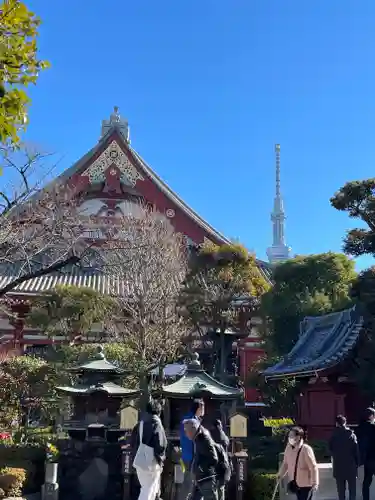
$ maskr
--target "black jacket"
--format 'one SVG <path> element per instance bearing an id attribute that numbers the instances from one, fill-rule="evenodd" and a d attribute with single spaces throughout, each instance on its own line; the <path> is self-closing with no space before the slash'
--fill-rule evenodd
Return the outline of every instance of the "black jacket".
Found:
<path id="1" fill-rule="evenodd" d="M 143 426 L 143 437 L 142 442 L 154 449 L 155 458 L 159 465 L 163 464 L 166 458 L 167 440 L 163 426 L 159 417 L 155 415 L 146 414 L 142 419 L 144 423 Z M 140 443 L 139 437 L 139 422 L 133 429 L 131 437 L 131 446 L 134 458 Z"/>
<path id="2" fill-rule="evenodd" d="M 335 429 L 329 442 L 329 447 L 333 462 L 333 476 L 336 478 L 346 478 L 351 475 L 355 475 L 360 461 L 359 450 L 356 436 L 351 429 L 344 427 L 340 427 Z"/>
<path id="3" fill-rule="evenodd" d="M 360 463 L 365 464 L 371 462 L 375 462 L 375 425 L 367 421 L 360 424 L 357 430 L 357 436 L 359 445 L 360 457 Z"/>
<path id="4" fill-rule="evenodd" d="M 193 472 L 195 475 L 196 481 L 201 481 L 212 476 L 216 475 L 216 468 L 218 461 L 218 457 L 214 442 L 209 432 L 204 427 L 200 427 L 194 441 L 194 457 L 192 467 Z"/>
<path id="5" fill-rule="evenodd" d="M 225 452 L 228 453 L 229 445 L 229 438 L 221 428 L 213 428 L 211 432 L 211 436 L 214 441 L 218 444 L 222 445 L 224 449 Z"/>

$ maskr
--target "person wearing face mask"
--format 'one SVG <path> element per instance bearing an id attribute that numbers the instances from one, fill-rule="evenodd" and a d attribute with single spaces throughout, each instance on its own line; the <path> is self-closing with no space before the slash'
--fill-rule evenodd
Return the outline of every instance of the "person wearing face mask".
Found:
<path id="1" fill-rule="evenodd" d="M 283 462 L 279 471 L 278 476 L 281 480 L 286 474 L 288 477 L 288 489 L 290 493 L 294 493 L 298 500 L 312 500 L 313 496 L 319 485 L 319 476 L 317 463 L 313 449 L 309 445 L 304 442 L 304 430 L 299 427 L 295 427 L 290 430 L 288 437 L 288 443 L 285 450 Z"/>
<path id="2" fill-rule="evenodd" d="M 359 425 L 357 433 L 360 455 L 360 465 L 364 465 L 364 476 L 362 486 L 362 494 L 363 500 L 369 500 L 370 496 L 370 488 L 375 472 L 375 408 L 367 408 L 364 421 Z"/>

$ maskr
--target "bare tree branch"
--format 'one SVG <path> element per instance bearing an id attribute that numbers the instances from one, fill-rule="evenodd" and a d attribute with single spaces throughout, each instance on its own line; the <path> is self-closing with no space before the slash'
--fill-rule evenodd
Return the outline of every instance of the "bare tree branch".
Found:
<path id="1" fill-rule="evenodd" d="M 186 273 L 186 244 L 183 237 L 175 233 L 169 221 L 150 211 L 143 206 L 136 218 L 128 217 L 121 219 L 116 238 L 103 252 L 104 272 L 115 281 L 121 282 L 128 290 L 129 294 L 117 297 L 119 315 L 113 320 L 112 331 L 115 338 L 124 342 L 132 349 L 140 367 L 140 374 L 147 374 L 154 365 L 163 366 L 175 358 L 181 346 L 181 342 L 187 331 L 187 327 L 178 310 L 178 300 L 180 289 Z"/>
<path id="2" fill-rule="evenodd" d="M 33 278 L 44 276 L 61 270 L 70 270 L 73 265 L 78 265 L 87 254 L 87 250 L 92 247 L 92 243 L 83 237 L 83 233 L 90 225 L 90 221 L 83 222 L 79 214 L 79 201 L 74 192 L 65 185 L 58 184 L 47 187 L 43 186 L 52 171 L 53 167 L 43 162 L 52 155 L 41 153 L 34 148 L 25 146 L 21 149 L 16 150 L 0 147 L 0 157 L 3 173 L 0 197 L 3 201 L 0 205 L 0 275 L 8 277 L 9 281 L 0 289 L 0 297 L 4 296 L 21 284 Z"/>

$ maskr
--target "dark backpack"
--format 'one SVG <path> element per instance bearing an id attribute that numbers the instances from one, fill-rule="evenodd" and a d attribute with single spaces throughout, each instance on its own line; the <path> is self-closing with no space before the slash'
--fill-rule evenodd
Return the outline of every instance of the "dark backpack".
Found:
<path id="1" fill-rule="evenodd" d="M 223 479 L 225 482 L 229 482 L 232 473 L 232 469 L 230 461 L 227 453 L 224 449 L 222 445 L 215 443 L 215 447 L 218 457 L 218 463 L 216 467 L 216 472 L 219 479 Z"/>

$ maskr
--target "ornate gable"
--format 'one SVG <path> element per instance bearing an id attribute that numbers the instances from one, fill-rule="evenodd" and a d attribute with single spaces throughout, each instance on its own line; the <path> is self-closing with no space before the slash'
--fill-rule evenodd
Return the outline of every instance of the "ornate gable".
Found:
<path id="1" fill-rule="evenodd" d="M 116 140 L 113 140 L 103 152 L 81 175 L 89 178 L 90 183 L 101 182 L 106 181 L 106 171 L 112 167 L 117 167 L 121 175 L 121 181 L 133 188 L 136 184 L 137 180 L 144 180 L 143 176 L 138 171 L 132 164 Z M 116 175 L 116 169 L 114 169 L 114 175 Z"/>

